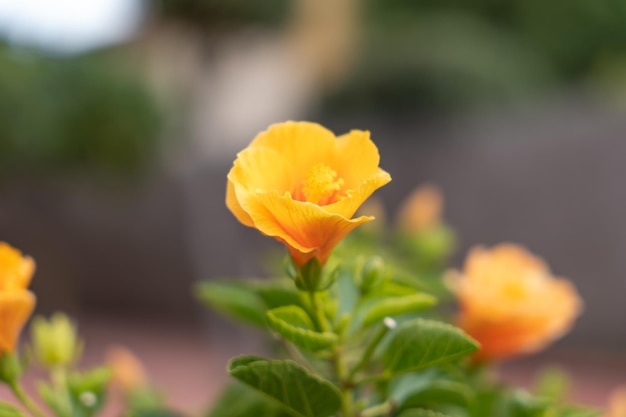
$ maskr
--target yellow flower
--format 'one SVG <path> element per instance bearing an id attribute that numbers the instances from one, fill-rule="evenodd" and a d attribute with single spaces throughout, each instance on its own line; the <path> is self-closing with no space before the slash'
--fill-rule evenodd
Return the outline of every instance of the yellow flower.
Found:
<path id="1" fill-rule="evenodd" d="M 398 217 L 398 221 L 401 227 L 405 230 L 412 233 L 418 233 L 426 231 L 435 227 L 441 223 L 441 219 L 443 208 L 443 196 L 440 188 L 432 184 L 424 184 L 414 189 L 402 205 Z"/>
<path id="2" fill-rule="evenodd" d="M 534 256 L 522 247 L 512 244 L 500 244 L 489 250 L 481 247 L 472 249 L 467 258 L 463 274 L 451 279 L 451 283 L 460 305 L 460 326 L 482 344 L 481 349 L 477 355 L 479 359 L 499 359 L 540 350 L 567 332 L 582 309 L 582 303 L 573 285 L 567 280 L 553 277 L 546 263 L 541 259 Z"/>
<path id="3" fill-rule="evenodd" d="M 32 313 L 35 303 L 35 296 L 27 289 L 35 269 L 34 261 L 30 257 L 24 256 L 17 250 L 5 243 L 0 242 L 0 354 L 7 352 L 12 353 L 15 348 L 19 335 L 25 323 Z"/>
<path id="4" fill-rule="evenodd" d="M 374 219 L 370 216 L 352 217 L 362 203 L 377 189 L 391 180 L 389 174 L 378 167 L 379 161 L 378 150 L 370 139 L 369 132 L 354 130 L 347 134 L 339 137 L 318 124 L 303 122 L 287 122 L 270 126 L 268 130 L 258 135 L 246 149 L 239 153 L 228 175 L 226 204 L 240 222 L 282 242 L 287 246 L 296 264 L 301 266 L 316 257 L 323 265 L 333 249 L 348 233 L 359 225 Z"/>

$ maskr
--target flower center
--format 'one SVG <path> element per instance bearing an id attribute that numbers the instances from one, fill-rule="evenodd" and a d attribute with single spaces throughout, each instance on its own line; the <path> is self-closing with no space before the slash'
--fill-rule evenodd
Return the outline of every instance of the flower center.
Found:
<path id="1" fill-rule="evenodd" d="M 339 191 L 344 184 L 343 178 L 337 178 L 338 174 L 334 170 L 324 163 L 319 163 L 311 168 L 308 172 L 306 178 L 302 184 L 302 191 L 305 201 L 312 202 L 319 205 L 324 205 L 329 204 L 337 200 L 337 196 Z"/>

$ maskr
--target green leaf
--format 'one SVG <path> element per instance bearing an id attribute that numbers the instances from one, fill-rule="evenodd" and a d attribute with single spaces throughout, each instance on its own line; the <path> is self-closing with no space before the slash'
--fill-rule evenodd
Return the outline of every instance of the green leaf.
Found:
<path id="1" fill-rule="evenodd" d="M 204 417 L 292 417 L 283 408 L 257 391 L 236 381 L 225 388 L 214 405 Z"/>
<path id="2" fill-rule="evenodd" d="M 265 318 L 266 307 L 253 288 L 246 283 L 238 282 L 227 283 L 209 282 L 200 283 L 196 288 L 196 295 L 203 303 L 229 317 L 235 318 L 260 327 L 265 327 L 266 323 Z"/>
<path id="3" fill-rule="evenodd" d="M 338 389 L 328 381 L 313 375 L 300 365 L 293 361 L 266 360 L 253 357 L 242 357 L 232 360 L 229 364 L 228 371 L 233 377 L 265 394 L 279 403 L 295 417 L 328 417 L 334 414 L 341 406 L 341 395 Z"/>
<path id="4" fill-rule="evenodd" d="M 439 365 L 460 359 L 476 351 L 480 345 L 459 329 L 443 323 L 421 319 L 416 319 L 404 323 L 395 331 L 384 353 L 383 360 L 385 367 L 385 372 L 390 376 L 405 372 L 421 370 L 431 366 Z"/>
<path id="5" fill-rule="evenodd" d="M 432 369 L 429 371 L 417 374 L 406 374 L 392 381 L 390 387 L 392 400 L 397 404 L 399 409 L 422 407 L 437 407 L 446 405 L 455 405 L 467 407 L 474 398 L 473 390 L 466 384 L 456 381 L 444 378 Z"/>
<path id="6" fill-rule="evenodd" d="M 545 417 L 546 412 L 548 405 L 544 400 L 532 396 L 527 392 L 523 390 L 513 390 L 508 393 L 511 398 L 510 404 L 512 409 L 510 413 L 512 417 Z"/>
<path id="7" fill-rule="evenodd" d="M 420 293 L 399 297 L 391 297 L 380 299 L 372 300 L 362 307 L 365 312 L 363 320 L 363 325 L 368 326 L 383 319 L 388 316 L 392 316 L 419 311 L 431 307 L 436 304 L 436 298 L 427 294 Z"/>
<path id="8" fill-rule="evenodd" d="M 71 398 L 75 416 L 86 417 L 90 417 L 94 415 L 101 409 L 105 402 L 106 396 L 106 389 L 112 375 L 110 369 L 103 367 L 98 367 L 88 371 L 71 374 L 68 379 L 68 387 Z"/>
<path id="9" fill-rule="evenodd" d="M 274 280 L 260 281 L 255 282 L 254 290 L 264 303 L 267 309 L 271 309 L 289 305 L 296 305 L 302 307 L 303 303 L 300 294 L 295 287 L 292 280 L 284 279 L 272 279 Z"/>
<path id="10" fill-rule="evenodd" d="M 340 270 L 339 277 L 334 288 L 338 302 L 337 316 L 341 317 L 352 313 L 358 302 L 360 294 L 359 289 L 355 282 L 352 271 L 344 270 Z"/>
<path id="11" fill-rule="evenodd" d="M 314 326 L 311 320 L 307 314 L 302 308 L 295 306 L 286 306 L 274 309 L 267 312 L 267 318 L 269 326 L 284 338 L 300 348 L 313 352 L 329 348 L 336 343 L 337 337 L 335 334 L 328 332 L 321 333 L 314 330 Z"/>
<path id="12" fill-rule="evenodd" d="M 26 417 L 26 415 L 22 411 L 15 407 L 9 404 L 5 403 L 0 403 L 0 417 Z"/>
<path id="13" fill-rule="evenodd" d="M 450 417 L 448 416 L 434 411 L 422 409 L 411 409 L 409 410 L 404 411 L 406 412 L 401 413 L 399 417 Z"/>

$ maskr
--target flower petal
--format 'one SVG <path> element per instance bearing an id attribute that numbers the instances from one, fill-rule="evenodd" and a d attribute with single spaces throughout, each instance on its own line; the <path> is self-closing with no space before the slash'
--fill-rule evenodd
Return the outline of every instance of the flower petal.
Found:
<path id="1" fill-rule="evenodd" d="M 3 242 L 0 242 L 0 291 L 26 289 L 30 283 L 35 270 L 35 262 L 28 256 L 23 256 L 20 251 Z"/>
<path id="2" fill-rule="evenodd" d="M 275 237 L 302 253 L 313 253 L 323 264 L 336 244 L 351 231 L 363 223 L 373 220 L 373 217 L 364 216 L 354 219 L 349 219 L 343 216 L 326 211 L 321 207 L 311 203 L 293 200 L 289 194 L 281 195 L 275 192 L 267 193 L 243 193 L 239 199 L 242 208 L 249 214 L 256 228 L 266 235 Z"/>
<path id="3" fill-rule="evenodd" d="M 275 190 L 281 192 L 291 189 L 293 184 L 293 169 L 283 155 L 282 155 L 274 149 L 266 147 L 256 147 L 254 148 L 248 148 L 239 153 L 237 159 L 234 164 L 228 175 L 229 180 L 250 190 L 259 190 L 266 191 Z"/>
<path id="4" fill-rule="evenodd" d="M 318 124 L 307 122 L 288 122 L 271 125 L 266 131 L 261 133 L 252 141 L 247 150 L 263 148 L 269 148 L 281 155 L 289 169 L 288 177 L 292 182 L 292 186 L 301 182 L 305 179 L 307 170 L 319 163 L 331 160 L 336 146 L 336 138 L 332 132 Z M 283 190 L 290 190 L 294 188 L 290 187 Z"/>
<path id="5" fill-rule="evenodd" d="M 379 168 L 380 156 L 377 148 L 370 138 L 370 131 L 365 131 L 353 130 L 349 133 L 338 137 L 336 140 L 334 159 L 332 166 L 338 174 L 338 176 L 344 180 L 346 189 L 353 189 L 358 187 L 363 181 L 376 175 L 382 170 Z"/>
<path id="6" fill-rule="evenodd" d="M 235 190 L 235 184 L 230 180 L 228 180 L 227 183 L 226 204 L 228 208 L 235 216 L 241 223 L 249 227 L 254 227 L 254 223 L 248 214 L 243 209 L 238 202 Z"/>
<path id="7" fill-rule="evenodd" d="M 0 292 L 0 353 L 5 352 L 13 352 L 21 330 L 33 311 L 35 303 L 35 296 L 29 291 L 10 291 L 6 292 Z"/>
<path id="8" fill-rule="evenodd" d="M 365 180 L 354 189 L 348 190 L 345 197 L 332 204 L 324 206 L 324 209 L 332 213 L 339 214 L 347 218 L 351 218 L 354 214 L 363 203 L 366 200 L 379 188 L 391 181 L 391 178 L 389 174 L 381 169 L 378 169 L 378 172 L 373 176 Z"/>

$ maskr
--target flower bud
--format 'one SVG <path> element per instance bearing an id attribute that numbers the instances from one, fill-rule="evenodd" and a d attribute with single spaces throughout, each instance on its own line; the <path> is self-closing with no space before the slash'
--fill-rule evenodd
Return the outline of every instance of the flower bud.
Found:
<path id="1" fill-rule="evenodd" d="M 443 209 L 443 194 L 438 186 L 431 184 L 424 184 L 413 190 L 401 207 L 398 217 L 398 221 L 402 229 L 412 234 L 421 233 L 438 226 L 441 222 L 441 217 Z"/>
<path id="2" fill-rule="evenodd" d="M 360 286 L 363 293 L 368 293 L 387 279 L 388 271 L 382 258 L 378 256 L 373 256 L 364 262 L 361 272 L 361 282 Z"/>
<path id="3" fill-rule="evenodd" d="M 7 383 L 11 383 L 17 381 L 23 372 L 23 368 L 22 364 L 19 360 L 14 354 L 7 352 L 0 354 L 0 381 Z"/>
<path id="4" fill-rule="evenodd" d="M 70 365 L 79 359 L 82 349 L 82 343 L 78 338 L 77 330 L 75 325 L 64 313 L 56 313 L 48 320 L 41 316 L 36 317 L 33 321 L 31 328 L 31 334 L 33 347 L 36 360 L 42 365 L 47 368 Z"/>

